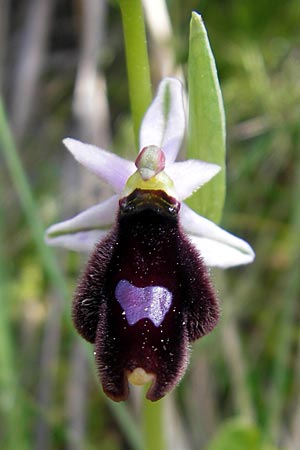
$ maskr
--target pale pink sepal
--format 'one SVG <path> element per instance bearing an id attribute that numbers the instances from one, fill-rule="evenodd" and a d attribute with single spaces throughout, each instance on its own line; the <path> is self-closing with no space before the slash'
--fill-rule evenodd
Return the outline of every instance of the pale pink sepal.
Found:
<path id="1" fill-rule="evenodd" d="M 210 267 L 218 267 L 224 269 L 232 267 L 251 263 L 255 257 L 248 254 L 242 252 L 238 249 L 222 243 L 211 239 L 198 237 L 193 235 L 188 235 L 191 241 L 198 250 L 200 255 L 204 260 L 205 264 Z"/>
<path id="2" fill-rule="evenodd" d="M 189 197 L 194 192 L 211 179 L 221 170 L 221 167 L 215 164 L 208 163 L 198 160 L 187 160 L 182 162 L 178 162 L 166 168 L 166 172 L 170 177 L 173 180 L 179 200 L 181 201 Z"/>
<path id="3" fill-rule="evenodd" d="M 164 151 L 166 158 L 166 165 L 173 163 L 177 157 L 184 134 L 185 128 L 185 118 L 183 100 L 183 90 L 181 82 L 173 78 L 164 78 L 159 86 L 157 94 L 147 111 L 142 122 L 140 132 L 140 149 L 152 145 L 156 145 Z"/>
<path id="4" fill-rule="evenodd" d="M 58 236 L 73 233 L 77 233 L 82 231 L 86 231 L 103 227 L 108 228 L 115 222 L 115 218 L 118 210 L 119 199 L 119 195 L 115 195 L 100 203 L 85 210 L 72 218 L 50 226 L 46 231 L 46 238 L 49 240 Z"/>
<path id="5" fill-rule="evenodd" d="M 108 183 L 114 190 L 114 191 L 118 193 L 122 191 L 128 178 L 136 169 L 134 163 L 105 150 L 99 148 L 95 146 L 87 144 L 71 138 L 67 138 L 62 141 L 63 143 L 72 154 L 76 160 L 82 164 L 92 172 Z"/>
<path id="6" fill-rule="evenodd" d="M 203 217 L 198 215 L 186 205 L 182 203 L 180 213 L 181 224 L 186 232 L 187 232 L 201 254 L 204 258 L 207 265 L 225 268 L 251 263 L 255 259 L 255 254 L 253 250 L 247 242 L 229 233 L 214 223 Z"/>
<path id="7" fill-rule="evenodd" d="M 68 234 L 64 234 L 59 236 L 53 237 L 47 237 L 46 235 L 45 241 L 48 245 L 66 248 L 78 252 L 83 252 L 90 253 L 94 249 L 95 245 L 99 242 L 104 238 L 108 231 L 109 230 L 92 230 L 90 231 L 84 231 L 76 233 Z"/>

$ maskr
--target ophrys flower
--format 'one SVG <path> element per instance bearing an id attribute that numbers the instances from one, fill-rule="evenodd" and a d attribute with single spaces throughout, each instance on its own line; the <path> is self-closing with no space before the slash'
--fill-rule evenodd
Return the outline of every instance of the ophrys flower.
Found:
<path id="1" fill-rule="evenodd" d="M 157 401 L 176 385 L 183 375 L 188 362 L 188 344 L 211 331 L 217 322 L 219 314 L 218 302 L 207 271 L 206 266 L 230 267 L 251 262 L 254 258 L 253 250 L 246 242 L 232 235 L 193 211 L 183 201 L 221 170 L 217 165 L 195 160 L 175 162 L 185 130 L 185 120 L 182 87 L 177 79 L 167 78 L 160 83 L 157 95 L 146 113 L 141 126 L 140 139 L 140 152 L 135 163 L 93 146 L 68 138 L 63 141 L 75 158 L 108 183 L 117 193 L 108 199 L 68 220 L 52 226 L 47 231 L 47 243 L 79 251 L 88 251 L 92 253 L 75 295 L 73 306 L 73 317 L 76 328 L 83 337 L 95 345 L 95 356 L 103 388 L 107 395 L 116 401 L 126 399 L 128 394 L 128 380 L 135 384 L 141 384 L 153 380 L 146 398 Z"/>

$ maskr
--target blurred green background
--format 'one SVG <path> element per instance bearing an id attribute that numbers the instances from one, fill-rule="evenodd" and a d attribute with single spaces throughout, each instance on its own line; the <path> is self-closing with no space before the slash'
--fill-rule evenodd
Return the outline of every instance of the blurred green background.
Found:
<path id="1" fill-rule="evenodd" d="M 46 248 L 43 243 L 43 229 L 106 197 L 109 189 L 73 161 L 60 142 L 67 135 L 109 148 L 129 158 L 136 153 L 130 120 L 125 58 L 120 14 L 117 1 L 2 0 L 0 6 L 0 82 L 2 97 L 17 153 L 7 129 L 5 114 L 0 115 L 0 439 L 3 450 L 47 449 L 94 450 L 142 449 L 141 438 L 143 431 L 138 393 L 134 391 L 128 404 L 116 405 L 103 397 L 92 360 L 93 350 L 76 335 L 70 324 L 70 303 L 77 278 L 85 259 L 75 254 Z M 222 317 L 218 329 L 194 345 L 189 370 L 178 388 L 164 400 L 164 430 L 171 450 L 300 450 L 300 444 L 300 177 L 300 4 L 298 0 L 282 1 L 219 0 L 187 1 L 171 0 L 167 2 L 168 10 L 158 10 L 163 1 L 145 1 L 153 90 L 162 76 L 187 72 L 189 24 L 192 9 L 202 13 L 216 60 L 224 101 L 227 123 L 227 195 L 222 226 L 249 241 L 256 251 L 257 257 L 254 265 L 212 273 L 222 307 Z"/>

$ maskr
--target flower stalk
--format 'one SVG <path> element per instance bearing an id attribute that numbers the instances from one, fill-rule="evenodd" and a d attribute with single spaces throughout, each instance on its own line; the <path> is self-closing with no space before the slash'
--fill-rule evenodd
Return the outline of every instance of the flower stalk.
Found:
<path id="1" fill-rule="evenodd" d="M 141 0 L 119 0 L 122 18 L 126 57 L 130 100 L 133 125 L 136 145 L 138 146 L 138 140 L 140 125 L 145 112 L 152 99 L 150 73 L 144 19 L 142 4 Z"/>
<path id="2" fill-rule="evenodd" d="M 166 449 L 166 442 L 164 430 L 164 419 L 163 415 L 164 411 L 164 399 L 158 402 L 153 403 L 148 401 L 144 398 L 143 403 L 144 434 L 146 450 Z"/>

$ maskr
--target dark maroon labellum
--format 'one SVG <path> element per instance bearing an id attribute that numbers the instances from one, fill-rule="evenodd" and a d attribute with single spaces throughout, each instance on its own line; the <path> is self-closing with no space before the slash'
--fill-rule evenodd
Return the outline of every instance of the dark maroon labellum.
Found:
<path id="1" fill-rule="evenodd" d="M 153 401 L 161 398 L 175 386 L 184 374 L 188 361 L 188 344 L 211 331 L 217 323 L 219 312 L 217 300 L 206 269 L 198 253 L 182 230 L 178 221 L 179 203 L 162 191 L 135 190 L 130 196 L 120 200 L 120 209 L 114 229 L 104 240 L 97 245 L 89 261 L 76 293 L 73 306 L 73 319 L 78 332 L 86 339 L 95 344 L 96 360 L 103 389 L 110 398 L 117 401 L 126 399 L 128 395 L 128 385 L 127 376 L 137 368 L 141 368 L 147 373 L 153 375 L 153 382 L 147 394 L 147 398 Z"/>

